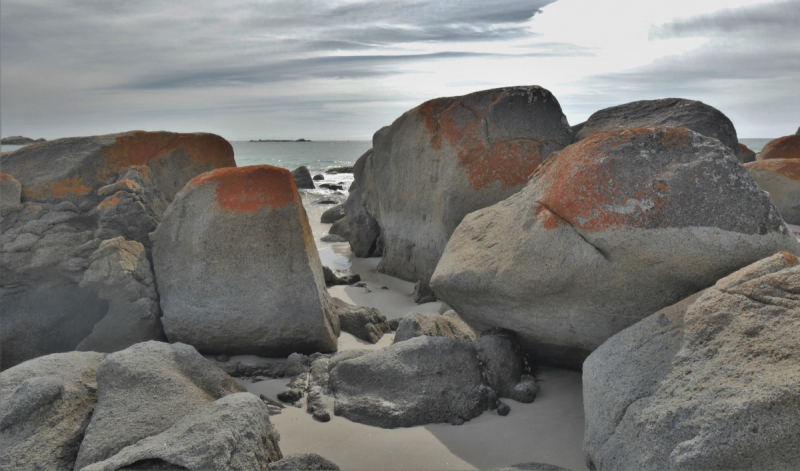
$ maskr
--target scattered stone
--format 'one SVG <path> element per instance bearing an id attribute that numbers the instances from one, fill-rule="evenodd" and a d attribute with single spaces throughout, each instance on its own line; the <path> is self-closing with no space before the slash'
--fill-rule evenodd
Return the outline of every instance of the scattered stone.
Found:
<path id="1" fill-rule="evenodd" d="M 739 147 L 740 163 L 744 164 L 750 162 L 756 161 L 756 153 L 750 149 L 745 145 L 739 142 Z"/>
<path id="2" fill-rule="evenodd" d="M 800 254 L 800 247 L 771 203 L 726 145 L 683 128 L 659 127 L 595 133 L 551 157 L 523 191 L 494 206 L 469 214 L 453 235 L 431 281 L 434 291 L 467 322 L 478 328 L 496 326 L 513 331 L 525 349 L 534 351 L 541 361 L 579 368 L 586 356 L 614 334 L 650 314 L 708 286 L 726 274 L 780 250 Z"/>
<path id="3" fill-rule="evenodd" d="M 359 274 L 355 274 L 351 275 L 342 277 L 349 285 L 358 284 L 356 283 L 360 282 L 361 278 Z M 366 284 L 362 285 L 366 287 Z"/>
<path id="4" fill-rule="evenodd" d="M 800 134 L 794 134 L 776 139 L 766 144 L 758 156 L 758 160 L 789 159 L 800 159 Z"/>
<path id="5" fill-rule="evenodd" d="M 378 222 L 383 240 L 383 255 L 377 271 L 405 280 L 428 284 L 450 236 L 466 215 L 501 201 L 523 189 L 529 177 L 550 155 L 573 142 L 572 132 L 557 100 L 550 92 L 539 86 L 491 89 L 457 97 L 440 98 L 429 101 L 403 114 L 390 126 L 377 131 L 373 137 L 374 147 L 364 166 L 364 190 L 360 205 Z M 351 232 L 354 221 L 351 217 Z"/>
<path id="6" fill-rule="evenodd" d="M 23 205 L 21 202 L 21 197 L 22 187 L 20 183 L 10 175 L 6 174 L 0 174 L 0 222 L 2 222 L 4 216 L 8 213 L 23 209 Z"/>
<path id="7" fill-rule="evenodd" d="M 344 189 L 343 185 L 335 184 L 323 183 L 325 184 L 320 184 L 319 187 L 333 191 L 340 191 Z"/>
<path id="8" fill-rule="evenodd" d="M 297 189 L 316 189 L 314 184 L 308 168 L 304 166 L 301 166 L 291 172 L 295 185 Z"/>
<path id="9" fill-rule="evenodd" d="M 86 352 L 69 352 L 49 355 L 25 362 L 0 373 L 0 466 L 7 471 L 19 471 L 35 469 L 48 470 L 69 470 L 73 469 L 80 444 L 97 400 L 96 369 L 106 356 L 102 353 Z"/>
<path id="10" fill-rule="evenodd" d="M 332 207 L 324 212 L 321 217 L 321 223 L 327 224 L 331 224 L 345 217 L 343 206 L 340 204 Z"/>
<path id="11" fill-rule="evenodd" d="M 323 271 L 305 212 L 290 173 L 284 169 L 263 165 L 212 171 L 192 180 L 171 204 L 154 234 L 153 260 L 158 281 L 164 329 L 169 341 L 189 343 L 205 354 L 250 354 L 268 357 L 286 356 L 294 352 L 305 353 L 336 351 L 339 328 L 324 282 Z"/>
<path id="12" fill-rule="evenodd" d="M 278 399 L 283 402 L 290 403 L 294 403 L 301 399 L 304 395 L 303 391 L 299 389 L 293 388 L 292 389 L 288 389 L 278 394 Z"/>
<path id="13" fill-rule="evenodd" d="M 334 167 L 326 170 L 325 174 L 331 174 L 350 173 L 354 173 L 354 166 L 344 166 L 340 167 Z"/>
<path id="14" fill-rule="evenodd" d="M 25 145 L 32 144 L 38 142 L 44 142 L 44 139 L 39 139 L 35 140 L 31 138 L 20 136 L 10 136 L 5 138 L 0 139 L 0 144 L 5 145 Z"/>
<path id="15" fill-rule="evenodd" d="M 319 455 L 313 454 L 295 454 L 287 455 L 282 459 L 269 464 L 270 471 L 337 471 L 341 469 L 334 463 L 326 459 Z"/>
<path id="16" fill-rule="evenodd" d="M 312 417 L 319 422 L 325 423 L 330 421 L 331 419 L 329 412 L 327 410 L 319 409 L 315 409 L 312 414 Z"/>
<path id="17" fill-rule="evenodd" d="M 444 315 L 413 313 L 408 315 L 399 322 L 394 340 L 394 343 L 402 342 L 420 336 L 446 337 L 465 342 L 470 342 L 474 340 L 478 337 L 475 331 L 468 325 L 454 311 L 450 311 Z"/>
<path id="18" fill-rule="evenodd" d="M 330 385 L 335 398 L 334 413 L 355 422 L 386 428 L 407 427 L 432 423 L 448 423 L 456 419 L 469 420 L 479 415 L 494 403 L 497 395 L 483 382 L 481 368 L 469 344 L 448 338 L 421 336 L 380 350 L 350 353 L 348 358 L 339 360 L 334 356 L 330 369 Z"/>
<path id="19" fill-rule="evenodd" d="M 343 203 L 342 199 L 336 195 L 331 195 L 326 197 L 321 198 L 313 202 L 313 204 L 328 205 L 337 205 Z"/>
<path id="20" fill-rule="evenodd" d="M 319 239 L 323 242 L 332 243 L 344 243 L 348 240 L 338 235 L 330 234 L 328 234 L 324 236 Z"/>
<path id="21" fill-rule="evenodd" d="M 800 261 L 790 253 L 779 253 L 753 264 L 722 279 L 703 293 L 656 313 L 612 337 L 584 362 L 584 400 L 586 415 L 584 450 L 589 469 L 795 469 L 800 467 L 800 359 L 796 353 L 800 339 L 797 326 L 800 321 L 800 302 L 795 294 L 800 280 Z"/>
<path id="22" fill-rule="evenodd" d="M 389 287 L 387 286 L 381 286 L 381 288 L 379 289 L 385 290 L 389 290 Z"/>
<path id="23" fill-rule="evenodd" d="M 369 307 L 356 306 L 345 302 L 333 296 L 332 300 L 337 316 L 338 314 L 341 330 L 349 333 L 360 339 L 374 344 L 378 342 L 385 333 L 390 333 L 391 329 L 387 322 L 386 318 L 378 309 Z"/>
<path id="24" fill-rule="evenodd" d="M 418 304 L 422 304 L 422 300 L 429 297 L 433 296 L 435 299 L 435 294 L 428 284 L 420 280 L 415 283 L 414 288 L 412 295 L 414 302 Z"/>
<path id="25" fill-rule="evenodd" d="M 507 416 L 510 412 L 510 406 L 509 406 L 505 403 L 501 401 L 497 401 L 498 405 L 496 410 L 499 416 Z"/>
<path id="26" fill-rule="evenodd" d="M 790 224 L 800 225 L 800 158 L 794 159 L 777 159 L 761 160 L 745 164 L 745 167 L 761 189 L 768 192 L 770 199 L 783 219 Z"/>
<path id="27" fill-rule="evenodd" d="M 305 372 L 308 368 L 310 364 L 310 360 L 308 356 L 298 353 L 293 353 L 287 358 L 286 365 L 285 376 L 293 377 L 301 374 Z"/>
<path id="28" fill-rule="evenodd" d="M 345 216 L 340 219 L 332 224 L 331 228 L 329 230 L 329 234 L 338 236 L 348 241 L 350 236 L 350 226 L 348 218 Z"/>
<path id="29" fill-rule="evenodd" d="M 392 331 L 396 331 L 399 327 L 399 325 L 402 320 L 403 319 L 391 319 L 387 321 L 387 322 L 389 326 Z"/>
<path id="30" fill-rule="evenodd" d="M 177 343 L 173 344 L 151 341 L 134 345 L 125 350 L 109 354 L 98 367 L 96 375 L 98 401 L 80 446 L 74 469 L 82 469 L 87 466 L 110 458 L 129 446 L 147 438 L 165 432 L 185 416 L 201 411 L 210 403 L 227 395 L 246 390 L 189 345 Z M 260 404 L 256 396 L 250 396 Z"/>
<path id="31" fill-rule="evenodd" d="M 323 175 L 319 174 L 315 175 L 314 175 L 312 179 L 315 181 L 320 181 L 325 179 L 325 177 Z"/>

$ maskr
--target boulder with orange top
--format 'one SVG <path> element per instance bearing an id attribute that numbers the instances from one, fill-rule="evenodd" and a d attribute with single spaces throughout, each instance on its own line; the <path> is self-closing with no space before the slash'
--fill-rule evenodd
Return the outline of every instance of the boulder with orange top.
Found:
<path id="1" fill-rule="evenodd" d="M 800 159 L 800 134 L 795 134 L 775 139 L 766 144 L 758 156 L 758 160 L 771 160 L 794 159 Z"/>
<path id="2" fill-rule="evenodd" d="M 730 119 L 719 110 L 702 102 L 678 98 L 668 98 L 664 99 L 637 101 L 600 110 L 591 115 L 576 135 L 576 140 L 581 140 L 598 131 L 606 131 L 654 126 L 684 127 L 705 136 L 715 138 L 731 149 L 737 157 L 741 159 L 737 134 L 734 126 Z"/>
<path id="3" fill-rule="evenodd" d="M 516 332 L 519 340 L 544 360 L 578 368 L 586 356 L 614 334 L 658 310 L 708 286 L 733 271 L 779 251 L 800 253 L 800 246 L 768 198 L 739 163 L 732 151 L 721 143 L 684 128 L 652 127 L 595 133 L 551 157 L 532 178 L 526 189 L 497 204 L 468 215 L 455 231 L 431 280 L 434 291 L 466 321 L 477 327 L 499 326 Z"/>
<path id="4" fill-rule="evenodd" d="M 756 182 L 762 189 L 768 192 L 773 203 L 784 220 L 791 224 L 800 225 L 800 158 L 792 159 L 777 159 L 761 160 L 745 164 L 745 167 Z"/>
<path id="5" fill-rule="evenodd" d="M 187 343 L 208 354 L 252 354 L 271 357 L 286 356 L 294 352 L 307 353 L 336 351 L 339 326 L 330 298 L 326 290 L 322 268 L 307 217 L 291 174 L 288 170 L 266 165 L 214 170 L 191 180 L 170 205 L 154 235 L 153 256 L 165 332 L 170 341 Z"/>
<path id="6" fill-rule="evenodd" d="M 423 286 L 417 293 L 426 293 L 429 280 L 450 236 L 465 215 L 505 199 L 523 188 L 529 177 L 550 155 L 573 142 L 572 132 L 557 100 L 549 91 L 537 86 L 522 86 L 482 91 L 463 96 L 431 100 L 405 113 L 390 126 L 380 130 L 373 136 L 373 153 L 366 158 L 364 169 L 364 191 L 362 205 L 379 224 L 383 245 L 383 258 L 378 268 L 381 272 L 410 281 L 420 281 Z M 351 228 L 351 244 L 355 232 Z"/>
<path id="7" fill-rule="evenodd" d="M 756 153 L 750 149 L 746 145 L 739 143 L 740 162 L 744 164 L 745 163 L 752 162 L 756 160 Z"/>

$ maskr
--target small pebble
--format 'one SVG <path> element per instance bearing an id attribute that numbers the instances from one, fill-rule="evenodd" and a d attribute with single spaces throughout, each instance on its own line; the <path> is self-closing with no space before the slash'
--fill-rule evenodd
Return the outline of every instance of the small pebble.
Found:
<path id="1" fill-rule="evenodd" d="M 507 416 L 510 412 L 510 406 L 501 401 L 498 401 L 499 403 L 497 410 L 498 415 L 503 416 Z"/>
<path id="2" fill-rule="evenodd" d="M 386 286 L 383 286 L 379 289 L 386 290 L 390 289 Z"/>

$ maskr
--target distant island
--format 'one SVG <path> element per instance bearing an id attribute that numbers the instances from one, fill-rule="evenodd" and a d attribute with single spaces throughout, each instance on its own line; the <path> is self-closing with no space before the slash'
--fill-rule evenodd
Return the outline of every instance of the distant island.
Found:
<path id="1" fill-rule="evenodd" d="M 36 142 L 43 142 L 46 140 L 42 138 L 36 140 L 29 138 L 21 136 L 10 136 L 0 140 L 0 144 L 5 145 L 25 145 L 30 144 Z"/>
<path id="2" fill-rule="evenodd" d="M 292 140 L 251 140 L 248 142 L 313 142 L 310 140 L 308 140 L 300 138 L 302 139 Z"/>

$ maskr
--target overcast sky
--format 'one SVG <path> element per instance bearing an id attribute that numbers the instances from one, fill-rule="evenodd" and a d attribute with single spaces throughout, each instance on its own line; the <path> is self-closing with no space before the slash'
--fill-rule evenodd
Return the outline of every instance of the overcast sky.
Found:
<path id="1" fill-rule="evenodd" d="M 741 138 L 774 137 L 794 133 L 800 121 L 800 0 L 509 0 L 505 1 L 465 0 L 360 1 L 346 0 L 149 0 L 133 1 L 85 0 L 0 0 L 0 134 L 48 138 L 110 133 L 135 129 L 215 132 L 231 140 L 267 138 L 369 139 L 376 130 L 427 99 L 510 85 L 541 85 L 555 94 L 571 124 L 578 124 L 598 109 L 631 101 L 675 96 L 700 100 L 720 109 L 732 119 Z"/>

